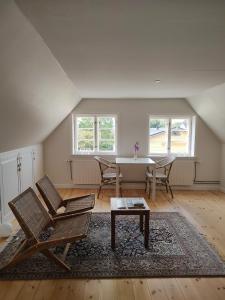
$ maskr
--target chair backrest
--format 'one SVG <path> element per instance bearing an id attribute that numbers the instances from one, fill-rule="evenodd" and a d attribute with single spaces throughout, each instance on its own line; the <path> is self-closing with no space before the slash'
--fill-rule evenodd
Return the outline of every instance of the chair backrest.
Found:
<path id="1" fill-rule="evenodd" d="M 100 170 L 101 176 L 102 177 L 104 173 L 107 169 L 115 169 L 115 164 L 114 164 L 111 162 L 101 157 L 97 156 L 95 156 L 94 159 L 98 162 Z"/>
<path id="2" fill-rule="evenodd" d="M 36 184 L 37 187 L 45 203 L 48 208 L 51 215 L 56 215 L 57 213 L 57 211 L 61 204 L 63 200 L 51 181 L 46 174 L 44 177 L 39 180 Z"/>
<path id="3" fill-rule="evenodd" d="M 168 180 L 171 172 L 172 166 L 175 160 L 176 160 L 176 156 L 172 154 L 169 155 L 156 162 L 156 167 L 157 169 L 161 169 L 163 168 L 164 170 L 165 175 L 166 173 Z"/>
<path id="4" fill-rule="evenodd" d="M 44 229 L 48 224 L 52 222 L 52 220 L 41 202 L 35 193 L 32 188 L 28 188 L 28 189 L 11 201 L 8 204 L 25 234 L 28 239 L 33 239 L 38 240 L 39 235 Z"/>
<path id="5" fill-rule="evenodd" d="M 176 156 L 172 154 L 169 154 L 169 155 L 156 162 L 156 167 L 159 168 L 163 168 L 168 166 L 174 162 L 176 158 Z"/>

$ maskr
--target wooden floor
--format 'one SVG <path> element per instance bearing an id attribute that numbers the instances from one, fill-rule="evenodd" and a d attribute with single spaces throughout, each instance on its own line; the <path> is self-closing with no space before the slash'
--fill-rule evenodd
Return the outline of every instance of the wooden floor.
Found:
<path id="1" fill-rule="evenodd" d="M 95 299 L 110 300 L 112 299 L 131 300 L 135 299 L 140 300 L 150 299 L 165 300 L 172 299 L 197 300 L 225 300 L 225 278 L 195 278 L 179 279 L 173 278 L 171 279 L 149 279 L 91 280 L 63 280 L 41 281 L 28 281 L 0 282 L 0 299 L 20 299 L 24 300 L 41 299 L 61 299 L 65 300 L 70 299 Z M 157 200 L 149 203 L 152 211 L 179 211 L 205 235 L 209 242 L 213 244 L 219 252 L 221 256 L 225 259 L 225 194 L 218 192 L 194 191 L 176 191 L 174 200 L 172 202 L 166 193 L 160 192 L 157 193 Z M 101 199 L 97 200 L 95 211 L 109 211 L 109 198 L 115 194 L 112 190 L 105 190 Z M 59 190 L 64 197 L 68 197 L 85 193 L 90 192 L 90 190 Z M 145 196 L 144 192 L 139 190 L 124 191 L 124 196 Z"/>

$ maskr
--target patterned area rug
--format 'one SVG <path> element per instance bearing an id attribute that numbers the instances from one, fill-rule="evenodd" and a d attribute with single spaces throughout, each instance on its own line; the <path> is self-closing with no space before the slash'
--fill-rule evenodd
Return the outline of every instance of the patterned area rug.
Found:
<path id="1" fill-rule="evenodd" d="M 72 244 L 67 256 L 67 262 L 73 267 L 70 272 L 63 270 L 40 254 L 34 256 L 28 260 L 21 263 L 15 267 L 0 273 L 0 280 L 13 280 L 20 279 L 25 280 L 32 279 L 92 278 L 165 277 L 225 276 L 225 264 L 207 242 L 185 218 L 176 212 L 155 213 L 151 213 L 150 220 L 150 246 L 148 250 L 145 249 L 143 243 L 143 236 L 140 232 L 139 227 L 139 218 L 134 216 L 117 216 L 116 223 L 116 249 L 114 253 L 111 249 L 110 242 L 111 235 L 110 230 L 110 213 L 93 213 L 88 238 Z M 14 252 L 22 237 L 21 230 L 18 233 L 0 254 L 0 264 L 4 264 Z M 59 254 L 63 252 L 63 247 L 58 247 L 52 251 Z"/>

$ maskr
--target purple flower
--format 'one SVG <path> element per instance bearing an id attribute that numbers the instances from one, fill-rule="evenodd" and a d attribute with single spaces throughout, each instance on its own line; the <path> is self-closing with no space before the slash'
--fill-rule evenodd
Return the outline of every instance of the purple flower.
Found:
<path id="1" fill-rule="evenodd" d="M 136 142 L 134 146 L 134 149 L 135 153 L 139 151 L 140 150 L 140 146 L 138 142 Z"/>

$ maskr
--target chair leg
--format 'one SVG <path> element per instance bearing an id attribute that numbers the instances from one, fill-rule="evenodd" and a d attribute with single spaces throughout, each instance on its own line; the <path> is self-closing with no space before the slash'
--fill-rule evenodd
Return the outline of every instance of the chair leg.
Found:
<path id="1" fill-rule="evenodd" d="M 145 191 L 147 194 L 148 186 L 148 177 L 146 177 L 145 184 Z"/>
<path id="2" fill-rule="evenodd" d="M 58 265 L 61 267 L 62 267 L 68 271 L 68 270 L 70 271 L 71 269 L 67 264 L 55 255 L 49 250 L 47 249 L 45 249 L 41 251 L 45 256 L 51 260 L 52 260 Z"/>
<path id="3" fill-rule="evenodd" d="M 122 197 L 122 190 L 121 183 L 119 189 L 120 193 L 120 197 Z"/>
<path id="4" fill-rule="evenodd" d="M 26 260 L 33 255 L 38 252 L 40 252 L 48 258 L 52 260 L 57 264 L 67 270 L 67 271 L 70 270 L 70 267 L 59 258 L 53 254 L 50 250 L 46 249 L 45 249 L 38 251 L 38 248 L 34 246 L 31 246 L 31 247 L 16 254 L 10 262 L 2 268 L 0 268 L 2 270 L 4 270 L 14 266 L 23 261 Z M 26 239 L 24 245 L 27 243 Z"/>
<path id="5" fill-rule="evenodd" d="M 167 182 L 165 183 L 166 191 L 168 194 L 168 183 Z"/>
<path id="6" fill-rule="evenodd" d="M 152 183 L 149 179 L 148 181 L 148 191 L 147 195 L 148 193 L 148 198 L 150 198 L 151 190 L 151 185 Z"/>
<path id="7" fill-rule="evenodd" d="M 102 185 L 103 184 L 100 184 L 98 190 L 97 198 L 99 199 L 100 193 L 101 193 Z"/>
<path id="8" fill-rule="evenodd" d="M 171 186 L 170 186 L 169 182 L 167 183 L 169 188 L 172 199 L 174 198 L 174 197 Z"/>
<path id="9" fill-rule="evenodd" d="M 28 243 L 27 240 L 24 240 L 21 245 L 17 251 L 15 255 L 9 263 L 1 268 L 0 266 L 0 270 L 4 270 L 14 266 L 18 264 L 20 262 L 27 259 L 33 255 L 38 252 L 40 252 L 48 258 L 52 260 L 57 264 L 67 270 L 67 271 L 71 269 L 66 263 L 51 252 L 50 250 L 46 249 L 39 250 L 37 246 L 38 245 L 35 245 L 31 246 L 26 249 L 24 249 Z M 68 251 L 70 243 L 69 245 L 69 242 L 66 246 L 62 257 L 64 258 L 66 255 Z"/>
<path id="10" fill-rule="evenodd" d="M 16 265 L 24 260 L 28 259 L 28 258 L 34 254 L 35 254 L 36 251 L 31 247 L 26 250 L 23 250 L 24 246 L 25 248 L 27 244 L 27 240 L 24 240 L 20 247 L 14 256 L 5 266 L 1 267 L 0 268 L 1 271 L 7 269 Z"/>

